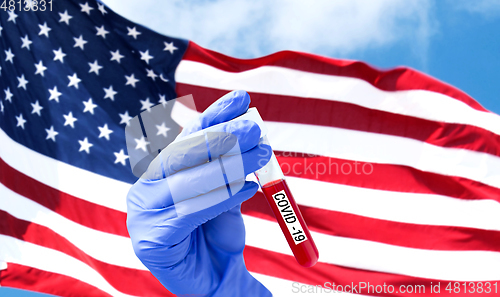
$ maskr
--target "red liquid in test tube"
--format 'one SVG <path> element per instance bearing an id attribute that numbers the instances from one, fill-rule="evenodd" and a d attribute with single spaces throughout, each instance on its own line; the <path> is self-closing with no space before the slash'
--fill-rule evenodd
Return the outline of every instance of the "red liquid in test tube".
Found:
<path id="1" fill-rule="evenodd" d="M 310 233 L 297 205 L 291 193 L 285 180 L 282 179 L 262 185 L 262 189 L 266 198 L 293 253 L 297 261 L 301 266 L 310 267 L 314 265 L 318 261 L 319 255 L 318 251 Z"/>

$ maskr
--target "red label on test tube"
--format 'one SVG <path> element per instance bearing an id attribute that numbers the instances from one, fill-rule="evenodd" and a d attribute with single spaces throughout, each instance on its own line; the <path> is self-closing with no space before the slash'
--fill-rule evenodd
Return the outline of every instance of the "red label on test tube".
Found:
<path id="1" fill-rule="evenodd" d="M 301 266 L 308 267 L 315 265 L 319 258 L 319 254 L 316 246 L 298 207 L 291 193 L 285 180 L 283 179 L 264 184 L 262 189 L 267 200 L 292 251 L 297 261 Z"/>

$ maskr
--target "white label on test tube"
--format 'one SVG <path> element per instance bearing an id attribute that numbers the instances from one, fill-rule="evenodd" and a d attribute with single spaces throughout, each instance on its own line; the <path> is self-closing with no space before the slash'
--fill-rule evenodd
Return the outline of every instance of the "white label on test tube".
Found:
<path id="1" fill-rule="evenodd" d="M 295 245 L 296 245 L 307 240 L 307 236 L 303 230 L 301 225 L 284 190 L 283 190 L 273 195 L 273 199 L 277 206 L 279 210 L 281 215 L 287 226 L 288 230 L 294 241 Z"/>

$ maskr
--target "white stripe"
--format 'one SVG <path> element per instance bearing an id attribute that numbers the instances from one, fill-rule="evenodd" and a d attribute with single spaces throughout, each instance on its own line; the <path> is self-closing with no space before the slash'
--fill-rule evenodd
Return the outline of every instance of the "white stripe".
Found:
<path id="1" fill-rule="evenodd" d="M 26 147 L 12 140 L 4 131 L 0 129 L 0 157 L 8 164 L 15 169 L 51 187 L 79 198 L 93 203 L 124 212 L 126 212 L 126 196 L 131 185 L 120 181 L 102 176 L 56 160 L 41 154 Z M 123 166 L 119 164 L 116 166 Z"/>
<path id="2" fill-rule="evenodd" d="M 372 109 L 448 123 L 457 123 L 476 126 L 489 130 L 496 134 L 500 134 L 500 117 L 496 114 L 475 110 L 463 102 L 442 94 L 423 90 L 399 91 L 382 91 L 362 79 L 330 75 L 318 74 L 274 66 L 264 66 L 254 69 L 237 73 L 227 72 L 202 63 L 186 60 L 182 60 L 176 70 L 175 78 L 178 83 L 228 90 L 240 89 L 252 92 L 309 98 L 314 98 L 351 103 Z"/>
<path id="3" fill-rule="evenodd" d="M 500 188 L 500 158 L 489 154 L 462 149 L 440 147 L 416 140 L 402 137 L 330 127 L 289 123 L 271 122 L 266 122 L 269 131 L 268 138 L 274 150 L 305 153 L 357 161 L 409 166 L 420 170 L 444 175 L 468 178 L 485 184 Z"/>
<path id="4" fill-rule="evenodd" d="M 342 296 L 346 297 L 351 296 L 367 296 L 369 295 L 353 294 L 340 291 L 335 291 L 331 290 L 332 286 L 332 281 L 328 282 L 325 284 L 315 284 L 325 287 L 321 288 L 301 283 L 278 278 L 262 274 L 256 273 L 251 272 L 251 275 L 260 282 L 267 288 L 271 291 L 274 297 L 283 297 L 298 296 L 302 297 L 307 296 L 307 297 L 326 296 Z M 359 291 L 359 286 L 355 288 Z M 326 289 L 327 286 L 330 290 Z M 358 283 L 354 283 L 355 286 Z"/>
<path id="5" fill-rule="evenodd" d="M 487 281 L 500 279 L 500 253 L 487 251 L 447 251 L 429 250 L 410 248 L 363 240 L 326 235 L 315 232 L 311 233 L 319 252 L 321 262 L 361 269 L 406 275 L 416 277 L 444 280 L 463 281 Z M 283 254 L 292 255 L 291 251 L 278 225 L 274 222 L 243 215 L 246 229 L 246 244 L 260 248 L 278 252 Z"/>
<path id="6" fill-rule="evenodd" d="M 446 175 L 463 177 L 481 182 L 485 184 L 500 188 L 500 158 L 489 154 L 463 149 L 441 147 L 409 138 L 331 127 L 301 124 L 265 121 L 268 132 L 268 137 L 274 150 L 293 152 L 298 152 L 365 162 L 402 165 L 412 167 L 424 171 Z"/>
<path id="7" fill-rule="evenodd" d="M 498 218 L 500 213 L 500 203 L 493 200 L 475 200 L 457 199 L 439 195 L 397 192 L 369 189 L 331 183 L 293 177 L 285 177 L 297 203 L 307 206 L 353 214 L 378 219 L 407 223 L 427 225 L 454 226 L 500 231 L 500 222 Z"/>
<path id="8" fill-rule="evenodd" d="M 4 235 L 0 235 L 0 259 L 10 263 L 14 263 L 54 273 L 65 275 L 89 284 L 113 296 L 132 296 L 119 292 L 114 288 L 97 272 L 86 264 L 58 251 L 50 249 L 23 241 Z"/>
<path id="9" fill-rule="evenodd" d="M 0 182 L 0 209 L 6 211 L 16 218 L 44 226 L 50 229 L 65 238 L 88 255 L 100 261 L 114 265 L 143 270 L 148 270 L 135 255 L 132 246 L 131 240 L 127 237 L 106 233 L 86 227 L 69 220 L 29 199 L 23 197 L 7 188 Z"/>

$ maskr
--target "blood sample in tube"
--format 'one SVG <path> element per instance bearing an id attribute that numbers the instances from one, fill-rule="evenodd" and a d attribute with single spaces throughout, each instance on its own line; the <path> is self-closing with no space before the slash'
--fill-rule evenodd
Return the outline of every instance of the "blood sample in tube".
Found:
<path id="1" fill-rule="evenodd" d="M 262 190 L 268 202 L 291 249 L 298 263 L 302 266 L 307 267 L 311 267 L 318 261 L 319 253 L 305 222 L 286 182 L 283 178 L 266 184 L 262 186 Z"/>

